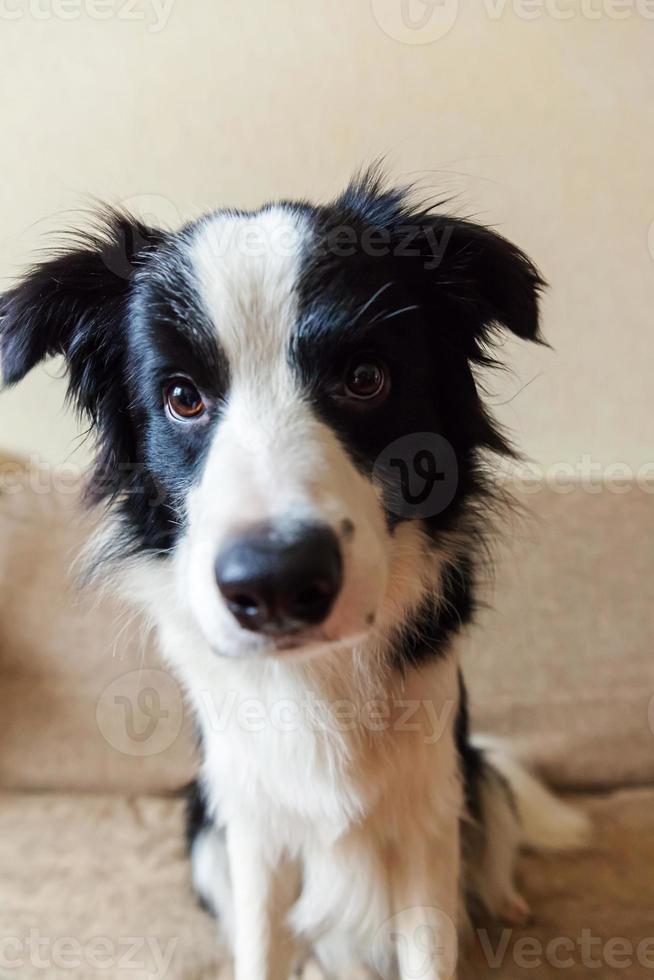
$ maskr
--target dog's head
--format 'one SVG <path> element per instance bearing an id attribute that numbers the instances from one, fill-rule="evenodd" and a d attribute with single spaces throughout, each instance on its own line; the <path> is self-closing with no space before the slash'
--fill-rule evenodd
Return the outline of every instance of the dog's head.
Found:
<path id="1" fill-rule="evenodd" d="M 108 215 L 103 233 L 37 267 L 0 300 L 0 346 L 5 383 L 14 384 L 47 355 L 61 353 L 67 361 L 71 394 L 96 427 L 98 454 L 93 493 L 111 502 L 113 544 L 106 558 L 164 564 L 172 576 L 176 597 L 214 651 L 228 655 L 277 652 L 357 637 L 398 621 L 407 610 L 418 606 L 450 559 L 448 543 L 481 490 L 480 459 L 484 450 L 509 451 L 481 403 L 473 376 L 474 365 L 488 361 L 493 332 L 502 327 L 525 339 L 538 339 L 537 295 L 542 280 L 523 252 L 489 229 L 432 211 L 412 210 L 404 193 L 385 190 L 369 175 L 328 206 L 284 203 L 253 213 L 217 212 L 175 233 L 157 231 L 125 216 Z"/>

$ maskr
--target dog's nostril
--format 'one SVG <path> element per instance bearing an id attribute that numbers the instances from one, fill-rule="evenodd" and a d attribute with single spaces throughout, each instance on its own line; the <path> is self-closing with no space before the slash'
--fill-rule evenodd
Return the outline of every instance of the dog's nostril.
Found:
<path id="1" fill-rule="evenodd" d="M 320 617 L 321 611 L 325 605 L 329 608 L 333 594 L 332 586 L 328 582 L 323 581 L 304 588 L 291 600 L 290 611 L 299 618 L 310 619 L 314 616 Z"/>
<path id="2" fill-rule="evenodd" d="M 230 608 L 249 615 L 254 615 L 260 610 L 260 602 L 254 597 L 243 593 L 229 594 L 227 597 Z"/>
<path id="3" fill-rule="evenodd" d="M 245 592 L 240 585 L 231 586 L 226 580 L 220 588 L 230 613 L 245 627 L 254 630 L 259 628 L 259 623 L 266 620 L 267 615 L 267 609 L 264 596 L 249 592 Z"/>
<path id="4" fill-rule="evenodd" d="M 296 632 L 305 627 L 324 622 L 342 586 L 342 560 L 338 540 L 329 527 L 317 525 L 295 525 L 284 530 L 266 525 L 253 528 L 244 536 L 233 542 L 219 555 L 215 569 L 217 583 L 229 610 L 243 628 L 273 635 Z"/>

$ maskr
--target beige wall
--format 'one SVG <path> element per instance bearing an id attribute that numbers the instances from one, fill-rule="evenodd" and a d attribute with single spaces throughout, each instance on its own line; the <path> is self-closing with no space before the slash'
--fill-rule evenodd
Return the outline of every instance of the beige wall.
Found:
<path id="1" fill-rule="evenodd" d="M 305 195 L 322 199 L 336 192 L 359 164 L 386 152 L 393 175 L 415 177 L 430 191 L 458 195 L 459 210 L 494 224 L 519 241 L 536 259 L 553 285 L 545 304 L 545 330 L 557 351 L 515 349 L 515 374 L 493 379 L 500 413 L 532 456 L 541 461 L 576 460 L 586 452 L 599 462 L 624 461 L 635 467 L 650 459 L 654 442 L 653 355 L 654 201 L 654 4 L 645 0 L 525 1 L 479 0 L 408 0 L 408 15 L 428 21 L 422 29 L 403 25 L 400 0 L 175 0 L 169 11 L 170 0 L 140 0 L 130 15 L 123 0 L 0 0 L 0 131 L 2 141 L 0 195 L 0 274 L 6 283 L 47 239 L 47 231 L 73 225 L 92 196 L 121 202 L 173 224 L 204 209 L 226 204 L 255 206 L 269 197 Z M 0 397 L 0 445 L 36 451 L 55 461 L 70 457 L 76 426 L 61 410 L 62 393 L 53 364 L 15 392 Z"/>

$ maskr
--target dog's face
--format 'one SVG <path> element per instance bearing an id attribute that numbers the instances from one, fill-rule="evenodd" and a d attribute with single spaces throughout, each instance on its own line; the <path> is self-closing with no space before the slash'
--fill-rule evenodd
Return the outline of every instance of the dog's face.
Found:
<path id="1" fill-rule="evenodd" d="M 525 256 L 499 236 L 464 221 L 409 210 L 403 197 L 364 179 L 329 207 L 281 204 L 253 214 L 219 212 L 176 233 L 158 232 L 126 219 L 111 218 L 106 235 L 35 270 L 0 302 L 0 335 L 4 379 L 13 384 L 47 353 L 62 352 L 68 361 L 71 391 L 97 426 L 99 453 L 95 495 L 109 498 L 119 520 L 113 550 L 168 565 L 179 601 L 215 652 L 232 656 L 314 649 L 394 625 L 439 584 L 433 580 L 448 537 L 480 489 L 479 452 L 507 448 L 480 404 L 470 366 L 485 359 L 491 329 L 502 324 L 520 336 L 536 340 L 538 274 Z"/>

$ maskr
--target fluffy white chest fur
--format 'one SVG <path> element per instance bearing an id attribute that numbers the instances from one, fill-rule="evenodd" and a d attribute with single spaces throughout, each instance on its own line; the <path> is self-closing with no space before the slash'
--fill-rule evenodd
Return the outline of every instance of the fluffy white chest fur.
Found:
<path id="1" fill-rule="evenodd" d="M 184 678 L 201 724 L 204 757 L 202 779 L 210 807 L 219 828 L 238 828 L 238 838 L 275 872 L 274 899 L 300 949 L 313 947 L 325 968 L 339 977 L 359 962 L 390 976 L 405 901 L 416 905 L 405 876 L 421 864 L 424 877 L 419 905 L 437 909 L 436 924 L 454 946 L 447 954 L 454 957 L 458 922 L 459 822 L 464 805 L 454 732 L 459 696 L 455 653 L 403 678 L 382 668 L 376 677 L 365 654 L 344 649 L 319 660 L 242 663 L 209 659 Z M 234 915 L 224 839 L 220 832 L 209 828 L 197 838 L 193 851 L 194 877 L 200 893 L 217 912 L 233 943 Z M 245 886 L 249 907 L 262 900 L 260 871 Z M 415 939 L 422 949 L 424 937 L 420 932 Z"/>

